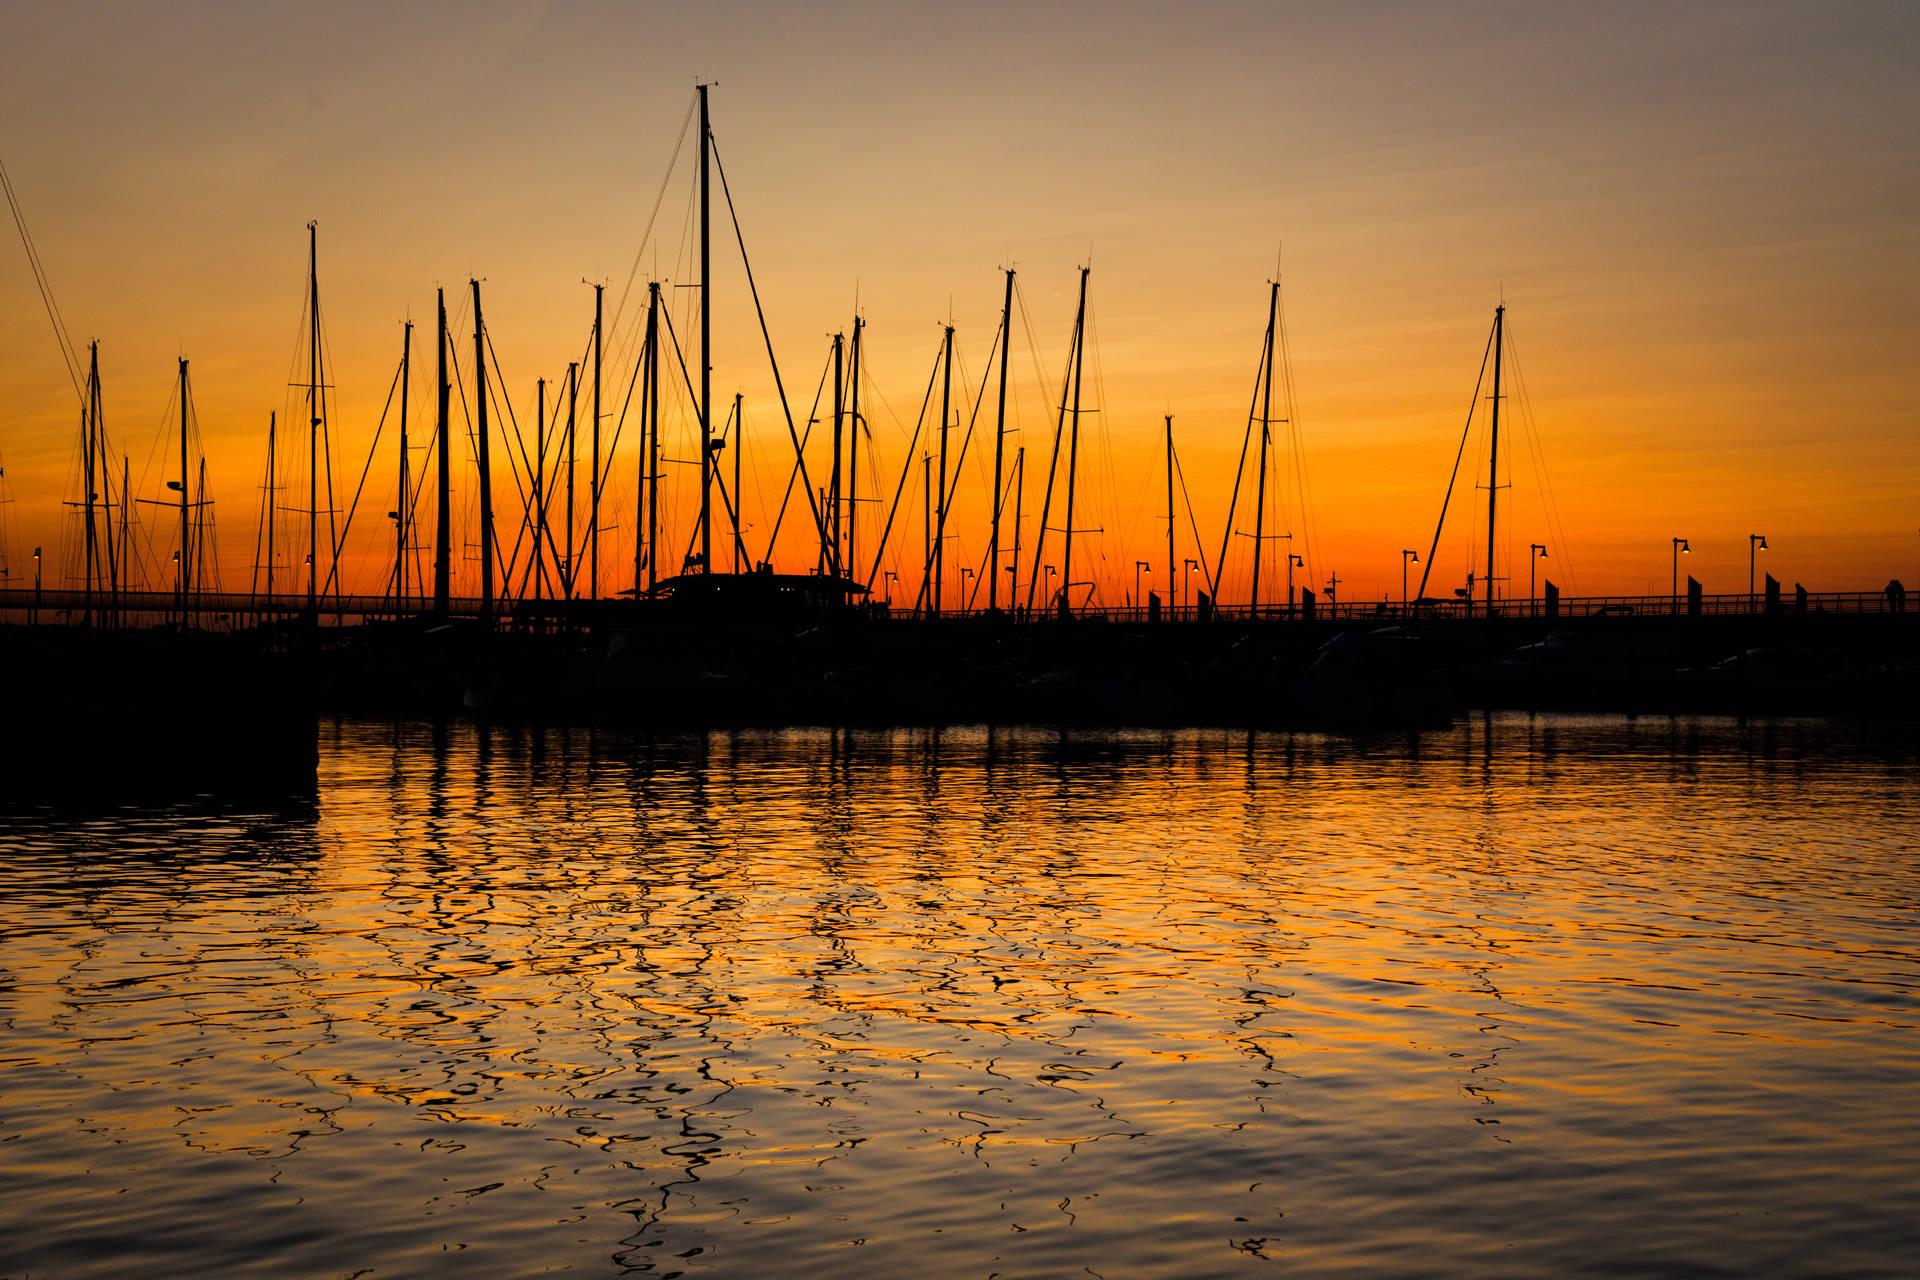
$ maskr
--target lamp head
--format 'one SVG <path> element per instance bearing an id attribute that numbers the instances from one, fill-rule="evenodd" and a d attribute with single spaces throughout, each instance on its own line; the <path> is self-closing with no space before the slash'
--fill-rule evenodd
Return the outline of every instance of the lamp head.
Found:
<path id="1" fill-rule="evenodd" d="M 1684 538 L 1675 538 L 1674 541 L 1677 551 L 1684 553 L 1690 553 L 1690 546 L 1688 540 Z"/>
<path id="2" fill-rule="evenodd" d="M 1761 535 L 1752 535 L 1752 538 L 1757 540 L 1756 550 L 1764 550 L 1769 549 L 1765 536 Z"/>

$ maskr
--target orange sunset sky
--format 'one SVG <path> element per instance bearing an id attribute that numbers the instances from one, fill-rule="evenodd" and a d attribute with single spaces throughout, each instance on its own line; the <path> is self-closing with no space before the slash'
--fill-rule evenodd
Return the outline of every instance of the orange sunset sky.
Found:
<path id="1" fill-rule="evenodd" d="M 1124 603 L 1141 560 L 1166 582 L 1162 418 L 1169 411 L 1209 562 L 1217 557 L 1278 261 L 1294 393 L 1277 401 L 1302 445 L 1298 463 L 1283 433 L 1268 529 L 1295 534 L 1310 586 L 1337 574 L 1342 601 L 1399 598 L 1402 547 L 1426 553 L 1496 304 L 1504 298 L 1520 374 L 1503 428 L 1502 593 L 1525 594 L 1527 545 L 1547 544 L 1543 572 L 1571 594 L 1665 593 L 1674 535 L 1709 592 L 1745 591 L 1749 533 L 1768 536 L 1762 568 L 1816 591 L 1920 585 L 1920 10 L 1906 4 L 1331 4 L 868 7 L 575 5 L 13 6 L 0 60 L 4 162 L 75 346 L 99 341 L 108 431 L 141 499 L 165 496 L 176 357 L 189 357 L 225 588 L 250 585 L 269 411 L 298 419 L 307 221 L 317 220 L 338 505 L 353 494 L 400 356 L 402 321 L 416 322 L 410 427 L 423 444 L 430 424 L 435 285 L 446 286 L 463 378 L 471 380 L 469 278 L 478 277 L 508 396 L 531 450 L 536 377 L 559 381 L 587 346 L 594 280 L 607 284 L 607 435 L 632 369 L 648 278 L 663 278 L 683 342 L 695 332 L 692 135 L 668 172 L 698 78 L 712 81 L 713 122 L 793 412 L 803 426 L 834 333 L 865 316 L 873 467 L 860 487 L 894 492 L 944 322 L 956 326 L 955 394 L 963 429 L 999 324 L 1003 265 L 1019 271 L 1008 450 L 1029 448 L 1023 558 L 1034 535 L 1080 265 L 1092 265 L 1081 484 L 1076 579 L 1091 567 L 1102 603 Z M 45 546 L 47 586 L 73 571 L 78 400 L 17 236 L 0 255 L 0 549 L 9 585 L 32 585 L 32 548 Z M 714 400 L 746 397 L 746 543 L 759 559 L 793 457 L 723 201 L 716 196 Z M 389 424 L 341 562 L 348 589 L 387 588 L 396 482 Z M 992 401 L 955 481 L 947 599 L 984 557 Z M 630 419 L 610 464 L 601 586 L 632 585 L 634 435 Z M 1484 535 L 1484 456 L 1459 490 L 1428 593 L 1460 587 Z M 917 464 L 882 568 L 917 579 L 922 521 Z M 143 512 L 140 559 L 150 585 L 169 587 L 173 525 Z M 668 468 L 669 527 L 684 545 L 699 497 L 682 465 Z M 472 463 L 455 394 L 462 538 L 473 540 Z M 803 573 L 815 559 L 791 511 L 774 562 Z M 669 398 L 669 457 L 696 457 L 684 395 Z M 1250 540 L 1235 537 L 1221 595 L 1244 599 Z M 504 539 L 520 516 L 510 481 L 495 476 Z M 871 552 L 883 509 L 864 507 L 859 536 Z M 288 515 L 277 557 L 289 573 L 297 530 Z M 1196 555 L 1183 507 L 1176 558 Z M 478 583 L 470 548 L 457 578 Z"/>

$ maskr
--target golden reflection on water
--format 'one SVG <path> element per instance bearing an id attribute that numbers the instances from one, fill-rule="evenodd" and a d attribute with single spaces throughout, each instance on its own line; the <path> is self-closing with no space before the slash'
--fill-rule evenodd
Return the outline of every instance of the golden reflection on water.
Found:
<path id="1" fill-rule="evenodd" d="M 565 1267 L 584 1274 L 926 1276 L 1645 1273 L 1894 1273 L 1920 1255 L 1916 794 L 1913 751 L 1819 725 L 1514 719 L 1360 741 L 1292 735 L 944 731 L 731 733 L 653 740 L 589 733 L 341 722 L 324 731 L 318 804 L 265 815 L 197 810 L 0 820 L 0 919 L 5 921 L 0 1275 L 512 1276 Z"/>

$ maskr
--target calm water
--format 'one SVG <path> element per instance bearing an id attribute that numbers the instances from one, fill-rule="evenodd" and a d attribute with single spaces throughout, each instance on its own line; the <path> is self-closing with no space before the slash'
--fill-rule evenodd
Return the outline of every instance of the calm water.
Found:
<path id="1" fill-rule="evenodd" d="M 1915 1275 L 1920 1255 L 1920 759 L 1829 726 L 1516 719 L 1369 741 L 1248 734 L 754 733 L 666 739 L 348 723 L 324 730 L 318 803 L 276 814 L 194 810 L 0 818 L 0 1270 L 7 1277 L 692 1276 Z"/>

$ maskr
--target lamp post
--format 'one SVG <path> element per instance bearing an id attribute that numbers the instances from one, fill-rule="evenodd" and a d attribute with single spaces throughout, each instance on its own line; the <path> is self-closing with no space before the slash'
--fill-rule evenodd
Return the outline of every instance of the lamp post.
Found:
<path id="1" fill-rule="evenodd" d="M 1144 600 L 1141 595 L 1140 588 L 1141 572 L 1151 570 L 1151 565 L 1147 562 L 1135 561 L 1136 579 L 1134 597 L 1134 606 L 1138 609 L 1145 609 Z"/>
<path id="2" fill-rule="evenodd" d="M 897 582 L 897 572 L 888 570 L 884 572 L 884 576 L 889 584 Z M 891 592 L 892 588 L 890 584 L 887 589 L 885 602 L 889 607 L 893 604 Z"/>
<path id="3" fill-rule="evenodd" d="M 1287 616 L 1290 620 L 1294 615 L 1294 578 L 1293 571 L 1296 566 L 1304 568 L 1304 561 L 1302 557 L 1292 553 L 1288 553 L 1288 597 Z"/>
<path id="4" fill-rule="evenodd" d="M 1547 548 L 1541 544 L 1529 544 L 1529 616 L 1537 616 L 1536 581 L 1535 573 L 1537 559 L 1547 558 Z"/>
<path id="5" fill-rule="evenodd" d="M 1690 546 L 1687 539 L 1675 536 L 1672 540 L 1673 547 L 1672 594 L 1672 612 L 1677 617 L 1680 612 L 1680 599 L 1678 589 L 1678 556 L 1682 553 L 1690 553 Z"/>
<path id="6" fill-rule="evenodd" d="M 967 593 L 966 586 L 967 580 L 975 576 L 975 571 L 970 567 L 962 566 L 960 571 L 962 580 L 961 589 L 962 613 L 966 612 L 970 598 Z"/>
<path id="7" fill-rule="evenodd" d="M 1057 610 L 1057 602 L 1051 587 L 1051 580 L 1057 573 L 1057 566 L 1047 565 L 1042 568 L 1048 585 L 1046 596 L 1047 600 L 1055 603 Z"/>
<path id="8" fill-rule="evenodd" d="M 32 622 L 37 625 L 37 619 L 42 600 L 42 548 L 36 545 L 33 555 L 35 571 L 34 604 L 32 615 Z"/>
<path id="9" fill-rule="evenodd" d="M 1769 549 L 1764 535 L 1752 534 L 1749 537 L 1749 584 L 1750 612 L 1758 612 L 1758 599 L 1755 593 L 1756 551 Z"/>
<path id="10" fill-rule="evenodd" d="M 1182 591 L 1184 600 L 1192 601 L 1192 593 L 1190 579 L 1191 572 L 1198 567 L 1198 562 L 1190 558 L 1184 560 L 1184 567 Z"/>
<path id="11" fill-rule="evenodd" d="M 1403 562 L 1402 569 L 1402 611 L 1404 616 L 1408 611 L 1408 566 L 1413 563 L 1419 563 L 1416 550 L 1402 549 L 1401 554 Z"/>

